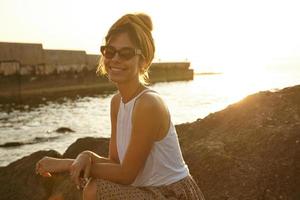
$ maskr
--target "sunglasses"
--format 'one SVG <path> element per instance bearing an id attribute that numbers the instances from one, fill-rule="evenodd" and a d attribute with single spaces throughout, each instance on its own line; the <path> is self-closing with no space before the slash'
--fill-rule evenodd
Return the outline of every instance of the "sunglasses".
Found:
<path id="1" fill-rule="evenodd" d="M 101 46 L 100 50 L 102 54 L 105 58 L 111 59 L 118 53 L 119 58 L 123 60 L 128 60 L 132 58 L 136 55 L 142 55 L 142 51 L 139 49 L 129 47 L 125 47 L 118 50 L 115 47 L 111 46 Z"/>

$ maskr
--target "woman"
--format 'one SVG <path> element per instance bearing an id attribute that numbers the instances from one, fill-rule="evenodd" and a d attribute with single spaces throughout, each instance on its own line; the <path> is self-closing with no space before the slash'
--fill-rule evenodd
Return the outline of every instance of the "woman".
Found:
<path id="1" fill-rule="evenodd" d="M 71 178 L 77 186 L 84 187 L 83 194 L 84 199 L 170 199 L 205 199 L 190 174 L 187 166 L 183 160 L 175 129 L 172 123 L 168 109 L 159 95 L 145 86 L 148 75 L 147 72 L 154 56 L 155 48 L 152 36 L 152 22 L 149 16 L 144 14 L 127 14 L 115 22 L 108 32 L 105 38 L 105 45 L 101 47 L 102 56 L 98 69 L 100 73 L 108 76 L 109 80 L 116 84 L 119 92 L 111 98 L 111 135 L 108 158 L 102 157 L 90 151 L 85 151 L 79 154 L 76 159 L 59 159 L 46 157 L 37 162 L 37 172 L 44 176 L 50 176 L 54 172 L 70 171 Z M 83 182 L 89 178 L 88 184 Z M 84 178 L 80 177 L 82 173 Z"/>

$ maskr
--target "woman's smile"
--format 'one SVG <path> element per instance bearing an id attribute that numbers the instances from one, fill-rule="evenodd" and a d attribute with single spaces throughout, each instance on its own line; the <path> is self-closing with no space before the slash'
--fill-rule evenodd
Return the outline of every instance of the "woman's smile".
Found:
<path id="1" fill-rule="evenodd" d="M 126 70 L 125 68 L 119 67 L 110 67 L 110 70 L 113 72 L 122 72 Z"/>

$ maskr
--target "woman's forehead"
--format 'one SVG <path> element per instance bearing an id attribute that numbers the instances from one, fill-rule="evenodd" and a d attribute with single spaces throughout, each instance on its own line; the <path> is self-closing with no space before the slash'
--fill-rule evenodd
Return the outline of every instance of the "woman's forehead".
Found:
<path id="1" fill-rule="evenodd" d="M 135 46 L 133 42 L 131 40 L 128 34 L 129 33 L 123 32 L 125 33 L 120 33 L 112 35 L 109 39 L 107 43 L 108 45 L 112 45 L 123 46 L 133 47 Z"/>

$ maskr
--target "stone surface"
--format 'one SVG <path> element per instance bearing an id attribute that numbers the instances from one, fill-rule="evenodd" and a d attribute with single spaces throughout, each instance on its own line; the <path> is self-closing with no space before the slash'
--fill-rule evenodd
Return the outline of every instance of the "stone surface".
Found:
<path id="1" fill-rule="evenodd" d="M 109 139 L 107 138 L 98 138 L 86 137 L 88 138 L 83 138 L 79 139 L 69 147 L 63 155 L 64 158 L 76 158 L 77 155 L 81 152 L 85 150 L 89 150 L 94 152 L 102 156 L 107 156 L 108 154 Z M 70 200 L 81 200 L 82 198 L 82 191 L 78 190 L 75 186 L 70 180 L 68 174 L 63 174 L 58 176 L 59 178 L 55 180 L 54 186 L 52 189 L 50 199 L 54 199 L 61 200 L 59 199 Z"/>
<path id="2" fill-rule="evenodd" d="M 34 153 L 8 165 L 8 166 L 0 168 L 0 200 L 38 200 L 47 199 L 51 192 L 54 183 L 57 178 L 43 178 L 35 173 L 35 168 L 36 162 L 44 156 L 61 157 L 61 155 L 57 152 L 52 150 L 50 151 L 41 151 Z"/>
<path id="3" fill-rule="evenodd" d="M 185 160 L 189 165 L 191 171 L 204 193 L 207 199 L 271 199 L 300 199 L 300 118 L 300 86 L 283 89 L 278 92 L 262 92 L 252 95 L 237 103 L 229 106 L 225 109 L 219 112 L 212 114 L 201 120 L 188 124 L 184 124 L 177 126 Z"/>

